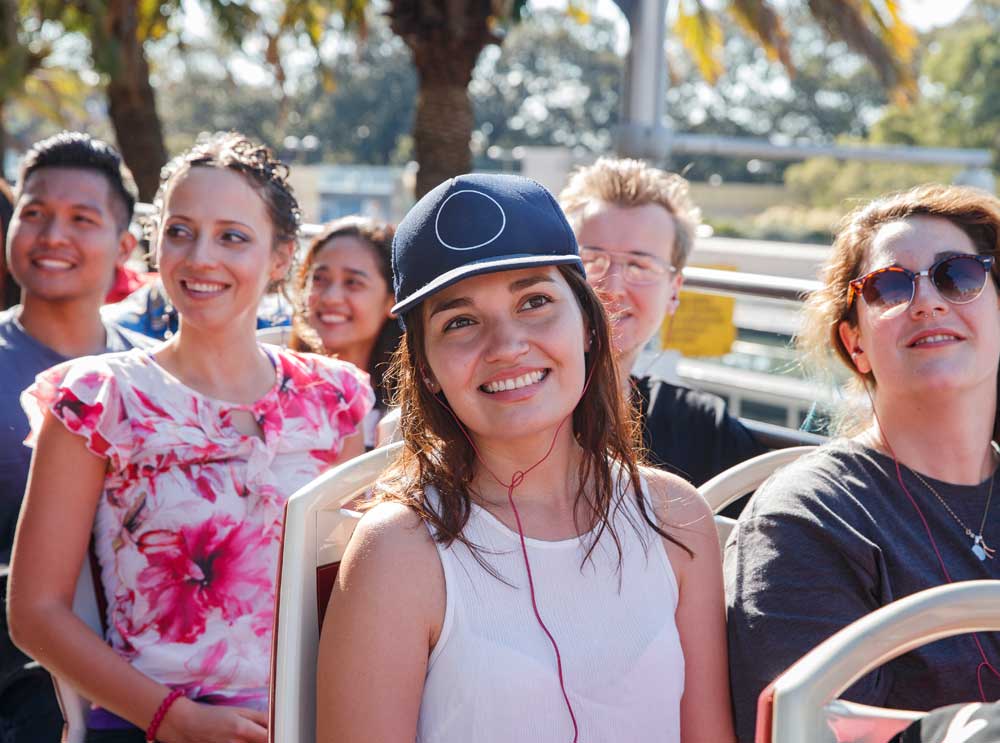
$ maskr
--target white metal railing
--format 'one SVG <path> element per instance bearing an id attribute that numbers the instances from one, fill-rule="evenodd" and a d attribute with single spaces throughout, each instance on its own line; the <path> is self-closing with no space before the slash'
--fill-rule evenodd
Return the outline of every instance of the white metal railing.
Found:
<path id="1" fill-rule="evenodd" d="M 821 288 L 823 284 L 819 281 L 776 276 L 687 266 L 683 271 L 685 287 L 698 289 L 730 295 L 747 295 L 760 298 L 799 301 L 803 300 L 808 294 Z"/>

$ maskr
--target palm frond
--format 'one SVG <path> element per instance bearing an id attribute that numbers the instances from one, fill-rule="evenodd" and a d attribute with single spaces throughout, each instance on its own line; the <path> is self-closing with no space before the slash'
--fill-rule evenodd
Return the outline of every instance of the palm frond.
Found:
<path id="1" fill-rule="evenodd" d="M 898 100 L 911 100 L 916 95 L 916 79 L 912 65 L 913 48 L 906 45 L 905 23 L 898 17 L 898 9 L 894 10 L 895 18 L 884 19 L 875 8 L 872 0 L 808 0 L 810 11 L 832 39 L 844 41 L 849 47 L 867 58 L 882 81 Z M 882 21 L 871 28 L 873 15 Z M 898 6 L 898 3 L 883 0 L 880 4 Z M 891 33 L 884 33 L 885 28 L 893 28 Z"/>
<path id="2" fill-rule="evenodd" d="M 673 24 L 673 30 L 679 40 L 690 53 L 701 75 L 710 83 L 715 83 L 724 71 L 722 53 L 724 37 L 721 24 L 713 12 L 699 0 L 680 0 L 677 5 L 676 17 Z"/>
<path id="3" fill-rule="evenodd" d="M 767 0 L 730 0 L 729 13 L 743 30 L 759 41 L 770 59 L 780 62 L 790 74 L 795 74 L 789 48 L 789 34 L 781 18 Z"/>

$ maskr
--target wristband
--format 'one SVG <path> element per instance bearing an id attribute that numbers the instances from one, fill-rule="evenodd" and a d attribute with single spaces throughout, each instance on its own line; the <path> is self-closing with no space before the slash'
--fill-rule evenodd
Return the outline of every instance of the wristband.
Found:
<path id="1" fill-rule="evenodd" d="M 145 734 L 146 743 L 155 743 L 158 730 L 166 714 L 175 701 L 184 695 L 183 689 L 173 689 L 163 700 L 155 713 Z"/>

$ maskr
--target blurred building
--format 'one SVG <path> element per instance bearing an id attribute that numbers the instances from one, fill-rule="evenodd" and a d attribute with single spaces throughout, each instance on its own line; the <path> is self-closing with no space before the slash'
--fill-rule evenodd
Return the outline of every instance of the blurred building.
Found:
<path id="1" fill-rule="evenodd" d="M 309 165 L 296 164 L 292 167 L 290 179 L 303 212 L 303 220 L 308 223 L 324 223 L 343 216 L 357 214 L 394 223 L 399 221 L 413 202 L 413 174 L 409 168 L 388 166 L 323 164 Z"/>

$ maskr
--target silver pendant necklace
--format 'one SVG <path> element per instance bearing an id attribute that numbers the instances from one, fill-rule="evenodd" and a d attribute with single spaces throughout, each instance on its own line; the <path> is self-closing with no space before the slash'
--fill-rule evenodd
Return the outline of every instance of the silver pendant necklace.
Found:
<path id="1" fill-rule="evenodd" d="M 933 494 L 951 516 L 959 525 L 967 536 L 972 540 L 971 551 L 980 561 L 993 560 L 996 550 L 985 543 L 983 533 L 988 515 L 993 492 L 995 473 L 991 476 L 987 499 L 978 533 L 973 532 L 955 513 L 941 495 L 915 470 L 908 468 L 913 475 Z"/>

